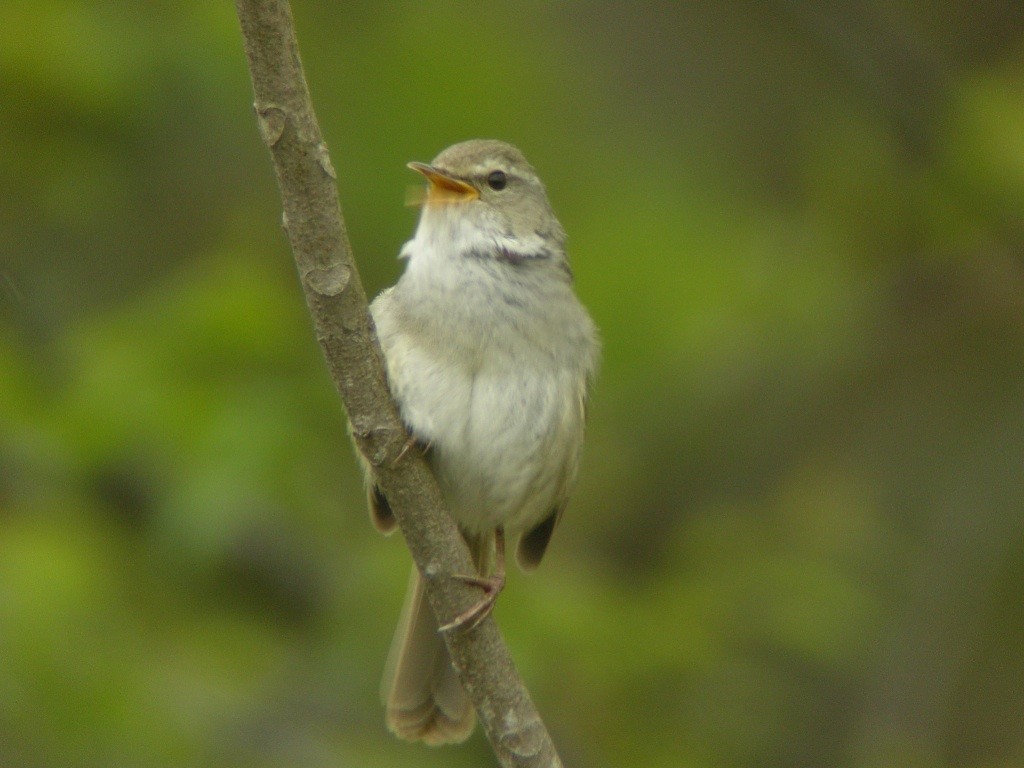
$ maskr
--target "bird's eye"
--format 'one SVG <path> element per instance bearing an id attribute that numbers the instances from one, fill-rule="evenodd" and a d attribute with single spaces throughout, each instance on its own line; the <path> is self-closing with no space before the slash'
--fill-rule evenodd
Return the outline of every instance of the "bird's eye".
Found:
<path id="1" fill-rule="evenodd" d="M 490 173 L 487 177 L 487 182 L 490 188 L 494 190 L 499 191 L 505 188 L 507 184 L 507 176 L 503 171 L 495 170 Z"/>

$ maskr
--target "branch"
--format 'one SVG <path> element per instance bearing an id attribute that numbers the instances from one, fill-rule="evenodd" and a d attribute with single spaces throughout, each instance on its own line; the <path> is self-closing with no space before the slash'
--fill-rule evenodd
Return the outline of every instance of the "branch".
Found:
<path id="1" fill-rule="evenodd" d="M 288 0 L 235 0 L 255 95 L 255 108 L 260 135 L 271 152 L 282 199 L 285 226 L 315 330 L 334 383 L 346 407 L 357 446 L 374 467 L 376 479 L 396 517 L 416 565 L 424 576 L 427 598 L 441 625 L 449 622 L 479 600 L 475 588 L 449 578 L 451 574 L 475 572 L 469 550 L 445 506 L 436 481 L 419 451 L 404 451 L 408 435 L 387 387 L 382 357 L 369 317 L 365 293 L 358 275 L 345 230 L 336 188 L 336 176 L 316 121 L 300 61 Z M 517 672 L 495 622 L 489 617 L 473 631 L 444 633 L 451 656 L 500 764 L 509 768 L 562 768 L 552 741 Z"/>

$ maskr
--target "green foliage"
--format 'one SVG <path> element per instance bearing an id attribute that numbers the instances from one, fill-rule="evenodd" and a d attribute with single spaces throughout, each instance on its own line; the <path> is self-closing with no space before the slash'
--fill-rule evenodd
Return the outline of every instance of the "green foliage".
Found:
<path id="1" fill-rule="evenodd" d="M 580 486 L 539 575 L 513 579 L 496 613 L 568 764 L 704 767 L 823 765 L 987 768 L 1024 762 L 1019 708 L 1024 692 L 1021 535 L 1024 452 L 1024 19 L 1017 4 L 902 4 L 898 10 L 837 5 L 655 7 L 519 4 L 514 8 L 409 3 L 295 4 L 303 57 L 338 175 L 351 238 L 371 294 L 398 276 L 397 250 L 415 222 L 400 200 L 411 179 L 403 165 L 472 135 L 515 141 L 539 169 L 568 233 L 580 292 L 601 326 L 606 346 Z M 312 336 L 283 236 L 269 161 L 257 138 L 240 42 L 230 4 L 73 2 L 8 2 L 0 35 L 0 141 L 0 533 L 0 766 L 472 765 L 490 761 L 481 737 L 457 750 L 398 744 L 385 733 L 376 690 L 409 566 L 401 545 L 372 531 L 339 406 Z"/>

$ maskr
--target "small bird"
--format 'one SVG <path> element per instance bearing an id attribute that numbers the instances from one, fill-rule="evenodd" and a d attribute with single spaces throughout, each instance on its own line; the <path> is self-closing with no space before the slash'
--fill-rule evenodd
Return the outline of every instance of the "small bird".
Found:
<path id="1" fill-rule="evenodd" d="M 448 147 L 429 164 L 408 163 L 428 181 L 418 227 L 399 255 L 408 262 L 399 282 L 376 297 L 370 308 L 386 362 L 390 390 L 414 441 L 426 452 L 450 510 L 471 549 L 479 575 L 459 577 L 484 589 L 480 604 L 440 629 L 425 599 L 421 577 L 415 566 L 381 688 L 388 728 L 399 737 L 434 744 L 462 742 L 471 734 L 475 721 L 473 708 L 457 677 L 440 631 L 470 629 L 487 615 L 504 584 L 504 535 L 518 536 L 517 561 L 524 570 L 533 570 L 540 562 L 575 481 L 582 447 L 588 392 L 599 361 L 597 328 L 574 293 L 563 228 L 554 215 L 539 177 L 518 149 L 499 140 L 471 140 Z M 364 462 L 372 521 L 383 532 L 393 532 L 396 523 L 386 498 L 373 482 L 372 466 Z"/>

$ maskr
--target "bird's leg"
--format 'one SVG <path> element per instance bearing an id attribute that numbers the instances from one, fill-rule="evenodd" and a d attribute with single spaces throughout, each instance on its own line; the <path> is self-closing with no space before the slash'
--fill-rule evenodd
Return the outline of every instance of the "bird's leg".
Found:
<path id="1" fill-rule="evenodd" d="M 461 613 L 450 622 L 439 627 L 440 632 L 447 632 L 456 629 L 470 631 L 474 629 L 492 612 L 498 596 L 505 586 L 506 577 L 505 570 L 505 540 L 503 527 L 499 526 L 495 530 L 495 560 L 493 572 L 490 576 L 477 575 L 453 574 L 452 578 L 467 584 L 480 587 L 484 592 L 483 597 L 471 607 Z"/>

